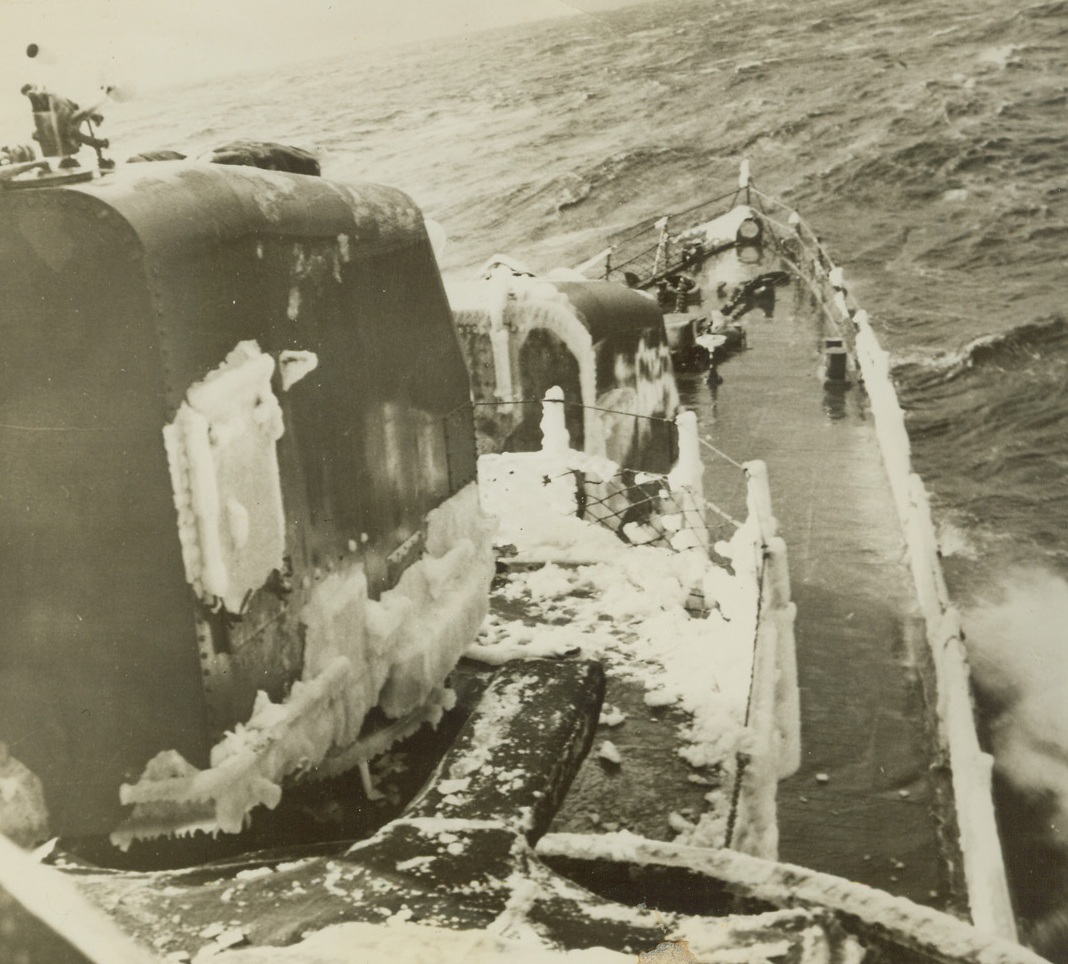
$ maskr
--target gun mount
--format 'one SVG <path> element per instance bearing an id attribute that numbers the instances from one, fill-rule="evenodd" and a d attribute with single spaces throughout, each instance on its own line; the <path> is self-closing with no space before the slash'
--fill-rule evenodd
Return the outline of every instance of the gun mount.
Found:
<path id="1" fill-rule="evenodd" d="M 71 99 L 57 95 L 43 85 L 27 83 L 19 91 L 30 100 L 34 123 L 33 140 L 37 142 L 42 158 L 37 158 L 33 148 L 25 145 L 0 146 L 0 187 L 20 187 L 86 180 L 113 169 L 116 163 L 103 154 L 109 146 L 109 140 L 97 136 L 96 130 L 103 122 L 101 105 L 117 91 L 111 86 L 103 87 L 104 101 L 85 109 Z M 96 167 L 83 167 L 77 158 L 83 147 L 91 147 L 96 153 Z M 33 59 L 39 54 L 39 47 L 32 43 L 27 49 L 27 56 Z"/>

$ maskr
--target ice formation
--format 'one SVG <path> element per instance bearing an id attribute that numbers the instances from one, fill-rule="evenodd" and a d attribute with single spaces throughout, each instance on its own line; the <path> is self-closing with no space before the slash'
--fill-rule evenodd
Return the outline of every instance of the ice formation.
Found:
<path id="1" fill-rule="evenodd" d="M 728 212 L 706 223 L 703 227 L 704 242 L 707 248 L 715 248 L 734 241 L 741 225 L 744 221 L 753 217 L 754 213 L 752 208 L 746 205 L 737 205 Z"/>
<path id="2" fill-rule="evenodd" d="M 595 357 L 591 336 L 566 296 L 548 283 L 523 274 L 516 274 L 513 266 L 499 259 L 482 282 L 449 286 L 449 298 L 461 336 L 487 330 L 491 344 L 493 373 L 495 380 L 494 396 L 501 401 L 512 401 L 520 382 L 518 352 L 526 334 L 535 328 L 551 332 L 566 346 L 578 363 L 581 399 L 588 407 L 584 413 L 586 438 L 593 444 L 600 435 L 596 425 L 596 413 L 592 407 L 597 396 Z"/>
<path id="3" fill-rule="evenodd" d="M 618 765 L 622 764 L 622 757 L 618 748 L 610 741 L 604 740 L 597 752 L 597 757 L 611 764 Z"/>
<path id="4" fill-rule="evenodd" d="M 318 358 L 315 353 L 307 351 L 284 351 L 280 353 L 278 362 L 281 375 L 281 386 L 283 391 L 288 391 L 295 384 L 318 367 Z"/>
<path id="5" fill-rule="evenodd" d="M 883 947 L 932 959 L 1000 961 L 1041 964 L 1038 956 L 1019 945 L 949 915 L 859 883 L 805 868 L 726 850 L 701 849 L 646 839 L 624 831 L 596 835 L 548 834 L 538 842 L 537 852 L 544 857 L 558 856 L 695 872 L 711 879 L 730 881 L 730 890 L 737 896 L 770 906 L 825 908 L 865 933 L 890 939 Z M 731 918 L 683 918 L 674 924 L 678 931 L 697 943 L 717 923 L 722 931 Z M 865 959 L 865 948 L 854 942 L 850 954 L 841 959 L 855 961 Z M 726 960 L 751 960 L 740 954 Z M 830 955 L 814 959 L 837 960 L 838 956 Z"/>
<path id="6" fill-rule="evenodd" d="M 30 847 L 46 839 L 49 835 L 48 813 L 41 781 L 30 769 L 9 753 L 7 745 L 0 741 L 0 833 L 22 847 Z"/>
<path id="7" fill-rule="evenodd" d="M 71 879 L 51 867 L 42 866 L 0 833 L 0 904 L 3 908 L 3 931 L 0 937 L 0 959 L 6 962 L 71 961 L 107 962 L 111 964 L 154 964 L 158 959 L 142 946 L 133 942 L 97 905 L 87 899 Z"/>
<path id="8" fill-rule="evenodd" d="M 259 947 L 227 951 L 211 957 L 223 964 L 299 964 L 361 964 L 365 962 L 395 959 L 410 964 L 441 964 L 445 962 L 487 964 L 491 961 L 503 964 L 632 964 L 634 957 L 601 947 L 565 950 L 550 947 L 528 936 L 524 939 L 502 936 L 494 930 L 454 930 L 446 927 L 408 921 L 397 915 L 384 924 L 350 923 L 331 926 L 306 937 L 292 948 Z"/>
<path id="9" fill-rule="evenodd" d="M 863 308 L 851 316 L 856 329 L 856 352 L 871 403 L 884 463 L 907 544 L 911 567 L 935 668 L 939 705 L 940 738 L 949 755 L 971 915 L 977 925 L 1013 939 L 1017 936 L 991 793 L 993 758 L 981 748 L 977 736 L 971 694 L 970 672 L 957 610 L 952 606 L 942 571 L 938 543 L 931 516 L 927 493 L 921 477 L 912 472 L 910 444 L 904 419 L 890 373 L 888 353 L 882 349 Z M 847 308 L 840 309 L 844 317 L 850 317 Z"/>
<path id="10" fill-rule="evenodd" d="M 676 531 L 669 545 L 624 545 L 610 529 L 579 518 L 575 472 L 582 472 L 586 481 L 615 476 L 615 464 L 570 449 L 556 392 L 549 392 L 544 403 L 542 451 L 482 456 L 478 464 L 484 509 L 502 519 L 497 541 L 516 553 L 506 587 L 496 590 L 536 608 L 538 622 L 490 617 L 474 652 L 579 651 L 583 657 L 602 659 L 610 673 L 643 685 L 648 706 L 676 706 L 690 720 L 678 734 L 678 754 L 694 768 L 719 767 L 734 774 L 739 751 L 753 758 L 743 778 L 746 802 L 739 810 L 735 834 L 747 851 L 769 856 L 778 847 L 774 805 L 776 782 L 797 767 L 799 759 L 798 704 L 793 643 L 793 614 L 783 544 L 777 539 L 762 464 L 749 464 L 750 516 L 729 541 L 715 546 L 734 571 L 713 563 L 701 541 L 675 538 L 688 530 Z M 695 824 L 679 827 L 686 842 L 720 845 L 724 838 L 726 802 L 710 791 L 708 812 Z M 661 485 L 690 494 L 692 511 L 700 516 L 697 494 L 701 473 L 683 460 Z M 702 618 L 693 618 L 693 599 L 702 599 Z"/>
<path id="11" fill-rule="evenodd" d="M 138 783 L 121 787 L 120 801 L 137 806 L 129 824 L 111 835 L 120 847 L 170 817 L 172 804 L 196 804 L 182 819 L 183 829 L 238 832 L 255 806 L 275 807 L 280 799 L 282 780 L 299 773 L 324 775 L 363 764 L 427 721 L 435 724 L 454 699 L 444 680 L 474 637 L 488 610 L 488 588 L 495 569 L 491 537 L 497 523 L 481 512 L 476 486 L 473 482 L 427 515 L 424 556 L 407 568 L 396 585 L 377 600 L 368 599 L 366 579 L 360 567 L 332 575 L 319 584 L 303 613 L 306 644 L 304 675 L 282 703 L 274 703 L 261 691 L 249 720 L 233 729 L 212 749 L 209 769 L 198 770 L 173 751 L 163 751 L 150 761 Z M 376 705 L 397 721 L 379 733 L 358 739 L 365 716 Z"/>
<path id="12" fill-rule="evenodd" d="M 473 391 L 477 402 L 497 402 L 485 424 L 497 443 L 515 423 L 523 397 L 522 349 L 532 332 L 548 332 L 564 345 L 579 367 L 578 397 L 568 401 L 583 404 L 584 450 L 622 461 L 635 446 L 642 448 L 650 431 L 650 418 L 672 418 L 680 404 L 667 343 L 651 344 L 643 332 L 635 345 L 613 344 L 610 340 L 594 344 L 583 316 L 563 292 L 498 255 L 490 260 L 482 281 L 449 286 L 449 298 L 472 376 Z M 482 449 L 498 451 L 499 443 Z"/>
<path id="13" fill-rule="evenodd" d="M 178 528 L 187 580 L 201 599 L 210 606 L 223 605 L 230 613 L 241 613 L 249 595 L 261 586 L 275 569 L 281 569 L 285 543 L 285 527 L 276 443 L 283 433 L 282 412 L 270 385 L 276 362 L 252 341 L 240 342 L 219 367 L 190 388 L 172 423 L 163 429 L 178 517 Z"/>

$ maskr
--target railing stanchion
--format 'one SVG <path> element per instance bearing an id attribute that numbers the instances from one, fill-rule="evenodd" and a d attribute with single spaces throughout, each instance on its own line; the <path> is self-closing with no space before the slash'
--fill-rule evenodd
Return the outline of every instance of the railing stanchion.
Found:
<path id="1" fill-rule="evenodd" d="M 565 423 L 564 394 L 560 386 L 553 386 L 547 390 L 544 396 L 542 418 L 540 424 L 543 451 L 547 454 L 557 456 L 565 456 L 570 447 L 570 437 Z"/>

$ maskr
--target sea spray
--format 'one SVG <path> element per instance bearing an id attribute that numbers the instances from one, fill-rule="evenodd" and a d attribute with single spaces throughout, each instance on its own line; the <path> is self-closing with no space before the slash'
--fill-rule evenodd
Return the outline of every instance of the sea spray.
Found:
<path id="1" fill-rule="evenodd" d="M 1025 923 L 1024 934 L 1038 951 L 1055 960 L 1068 960 L 1068 917 L 1063 908 L 1063 896 L 1068 890 L 1068 666 L 1064 658 L 1068 640 L 1068 580 L 1042 568 L 1015 569 L 966 614 L 965 625 L 969 655 L 980 699 L 985 708 L 999 786 L 1001 830 L 1018 910 Z"/>

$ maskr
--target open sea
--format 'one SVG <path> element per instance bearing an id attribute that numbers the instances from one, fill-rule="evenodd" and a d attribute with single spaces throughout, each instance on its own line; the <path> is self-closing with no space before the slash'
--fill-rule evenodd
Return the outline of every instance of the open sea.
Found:
<path id="1" fill-rule="evenodd" d="M 604 13 L 367 52 L 169 90 L 108 109 L 106 129 L 119 159 L 144 149 L 175 148 L 191 154 L 239 138 L 282 141 L 315 150 L 331 179 L 384 182 L 405 189 L 450 236 L 442 265 L 448 279 L 468 277 L 494 252 L 508 253 L 537 270 L 576 263 L 599 250 L 610 231 L 730 190 L 741 158 L 749 158 L 757 186 L 797 207 L 845 269 L 847 281 L 890 351 L 912 442 L 914 463 L 932 494 L 950 589 L 961 607 L 997 769 L 1002 832 L 1024 936 L 1049 958 L 1068 961 L 1068 314 L 1068 3 L 794 0 L 663 0 Z"/>

